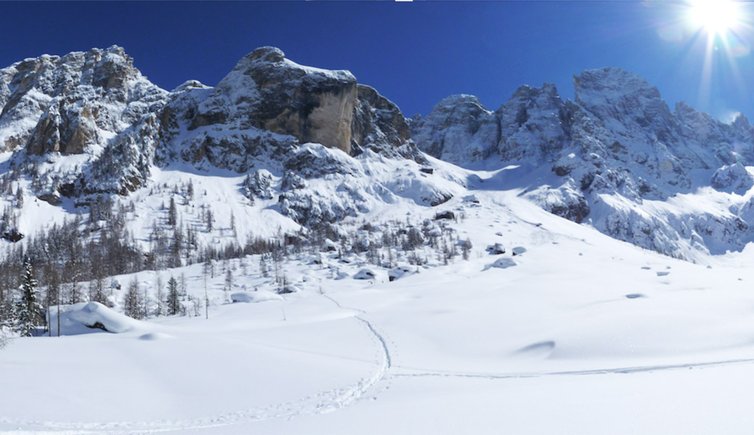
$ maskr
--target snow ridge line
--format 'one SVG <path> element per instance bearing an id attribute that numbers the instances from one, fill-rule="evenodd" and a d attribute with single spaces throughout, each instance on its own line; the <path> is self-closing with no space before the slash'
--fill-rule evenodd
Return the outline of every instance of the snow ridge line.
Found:
<path id="1" fill-rule="evenodd" d="M 611 368 L 533 373 L 469 373 L 434 371 L 425 371 L 420 369 L 415 373 L 395 373 L 391 376 L 398 377 L 442 377 L 471 378 L 496 380 L 536 378 L 551 376 L 585 376 L 619 374 L 631 374 L 636 373 L 701 368 L 717 367 L 730 365 L 754 363 L 754 358 L 747 358 L 743 359 L 739 359 L 694 363 L 660 365 Z"/>

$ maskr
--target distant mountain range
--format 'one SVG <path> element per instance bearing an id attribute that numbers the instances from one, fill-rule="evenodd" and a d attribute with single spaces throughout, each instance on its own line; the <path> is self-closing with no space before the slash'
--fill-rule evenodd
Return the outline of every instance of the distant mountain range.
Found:
<path id="1" fill-rule="evenodd" d="M 351 73 L 301 66 L 287 59 L 279 49 L 262 46 L 243 58 L 214 88 L 192 80 L 171 91 L 162 90 L 142 75 L 122 48 L 116 47 L 27 59 L 0 70 L 0 184 L 5 187 L 2 204 L 10 207 L 19 186 L 24 186 L 22 196 L 34 197 L 68 213 L 91 205 L 96 197 L 141 198 L 168 172 L 230 179 L 250 211 L 242 215 L 238 201 L 224 190 L 204 189 L 217 217 L 232 214 L 244 225 L 243 216 L 265 211 L 269 227 L 255 229 L 259 234 L 277 228 L 314 227 L 354 219 L 402 203 L 418 207 L 438 207 L 452 197 L 471 194 L 478 189 L 514 189 L 546 210 L 570 220 L 594 226 L 605 234 L 667 255 L 692 260 L 699 256 L 741 249 L 753 239 L 752 175 L 747 167 L 754 165 L 754 129 L 742 115 L 729 125 L 680 103 L 671 111 L 657 89 L 631 73 L 612 68 L 586 71 L 574 77 L 575 101 L 563 100 L 553 85 L 523 86 L 495 111 L 488 110 L 472 95 L 455 95 L 440 101 L 429 115 L 406 119 L 397 106 L 372 88 L 359 83 Z M 7 218 L 0 230 L 32 233 L 45 225 L 26 216 L 34 211 L 17 206 L 14 225 Z M 143 216 L 127 225 L 143 225 Z"/>

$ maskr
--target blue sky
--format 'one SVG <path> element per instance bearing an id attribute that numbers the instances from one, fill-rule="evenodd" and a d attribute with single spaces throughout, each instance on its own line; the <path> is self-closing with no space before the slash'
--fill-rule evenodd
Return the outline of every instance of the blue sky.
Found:
<path id="1" fill-rule="evenodd" d="M 155 83 L 169 90 L 188 79 L 196 79 L 215 85 L 243 55 L 260 45 L 274 45 L 283 49 L 289 58 L 301 63 L 328 68 L 351 70 L 361 82 L 370 84 L 399 105 L 407 115 L 426 113 L 443 97 L 456 93 L 476 94 L 491 109 L 499 107 L 521 84 L 540 85 L 545 82 L 555 83 L 563 96 L 572 98 L 572 76 L 585 69 L 614 65 L 639 74 L 658 87 L 669 104 L 682 100 L 721 119 L 738 110 L 754 121 L 754 100 L 750 91 L 754 70 L 754 62 L 746 47 L 752 35 L 738 28 L 739 42 L 735 55 L 720 47 L 710 57 L 705 56 L 706 35 L 677 30 L 689 10 L 685 3 L 652 1 L 520 1 L 510 2 L 373 3 L 355 2 L 314 3 L 293 2 L 151 3 L 0 3 L 0 27 L 4 39 L 0 45 L 0 66 L 44 53 L 55 54 L 119 44 L 135 58 L 136 66 Z"/>

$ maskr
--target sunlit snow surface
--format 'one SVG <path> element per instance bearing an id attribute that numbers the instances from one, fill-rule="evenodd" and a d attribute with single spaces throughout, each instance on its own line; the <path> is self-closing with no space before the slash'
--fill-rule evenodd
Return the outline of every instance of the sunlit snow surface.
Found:
<path id="1" fill-rule="evenodd" d="M 325 255 L 320 266 L 304 256 L 285 265 L 288 279 L 302 291 L 277 299 L 269 297 L 248 298 L 252 303 L 227 304 L 220 263 L 208 284 L 211 305 L 208 321 L 201 316 L 152 319 L 121 331 L 13 340 L 0 354 L 0 431 L 44 431 L 68 433 L 141 433 L 145 432 L 291 434 L 544 433 L 750 433 L 754 418 L 750 404 L 754 394 L 754 274 L 754 249 L 718 257 L 700 257 L 699 264 L 678 261 L 608 238 L 591 228 L 554 217 L 519 196 L 519 191 L 473 191 L 477 205 L 460 195 L 438 208 L 408 206 L 402 202 L 369 211 L 368 219 L 432 217 L 438 210 L 464 211 L 466 218 L 452 225 L 473 243 L 471 260 L 420 270 L 389 283 L 385 269 L 373 281 L 352 278 L 365 264 L 345 264 Z M 258 257 L 248 257 L 246 276 L 236 260 L 234 292 L 269 292 L 269 280 L 259 276 Z M 185 273 L 191 295 L 204 297 L 201 265 L 162 272 L 162 280 Z M 507 268 L 489 267 L 512 254 L 490 255 L 484 249 L 495 242 L 527 249 Z M 153 291 L 155 272 L 138 273 L 139 283 Z M 222 180 L 196 189 L 224 189 Z M 145 213 L 150 200 L 137 203 L 137 213 Z M 132 276 L 117 277 L 124 289 Z M 335 281 L 336 270 L 350 275 Z"/>

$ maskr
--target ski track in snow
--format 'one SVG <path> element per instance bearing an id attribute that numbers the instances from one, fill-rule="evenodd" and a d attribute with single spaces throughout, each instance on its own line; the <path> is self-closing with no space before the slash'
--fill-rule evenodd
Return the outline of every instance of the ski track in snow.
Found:
<path id="1" fill-rule="evenodd" d="M 391 374 L 395 377 L 433 377 L 466 378 L 497 380 L 537 378 L 553 376 L 583 376 L 628 374 L 687 369 L 705 368 L 754 363 L 754 358 L 736 359 L 704 362 L 641 366 L 624 367 L 593 369 L 563 371 L 541 372 L 477 373 L 470 373 L 447 371 L 427 370 L 402 366 L 394 367 L 412 371 Z"/>
<path id="2" fill-rule="evenodd" d="M 158 433 L 207 429 L 233 425 L 246 422 L 250 423 L 275 419 L 292 419 L 300 416 L 323 414 L 336 411 L 354 403 L 363 397 L 379 383 L 389 377 L 400 378 L 418 378 L 425 377 L 506 380 L 536 378 L 554 376 L 591 376 L 629 374 L 675 370 L 718 367 L 722 366 L 754 363 L 754 358 L 736 359 L 705 362 L 577 370 L 568 371 L 487 373 L 431 370 L 415 367 L 395 365 L 386 337 L 364 315 L 368 313 L 361 309 L 342 305 L 338 300 L 327 294 L 321 292 L 322 296 L 330 301 L 340 309 L 358 313 L 353 317 L 364 325 L 379 346 L 381 355 L 377 370 L 369 377 L 354 385 L 325 391 L 293 401 L 257 408 L 236 411 L 216 416 L 190 420 L 177 421 L 165 420 L 149 422 L 77 423 L 26 421 L 19 421 L 0 417 L 0 424 L 18 427 L 17 433 L 26 433 L 36 431 L 51 431 L 62 434 L 103 433 Z M 394 369 L 402 369 L 402 371 L 390 373 Z"/>
<path id="3" fill-rule="evenodd" d="M 220 415 L 193 420 L 174 421 L 166 420 L 150 422 L 79 423 L 26 421 L 21 421 L 0 417 L 0 424 L 7 426 L 17 426 L 17 432 L 52 431 L 63 434 L 102 433 L 155 433 L 206 429 L 232 425 L 244 422 L 254 422 L 275 419 L 291 419 L 299 416 L 329 413 L 350 405 L 365 395 L 371 388 L 384 379 L 392 365 L 392 360 L 386 340 L 377 330 L 371 322 L 359 315 L 353 317 L 363 324 L 380 346 L 381 361 L 377 362 L 378 370 L 371 376 L 352 386 L 325 391 L 299 400 L 277 404 L 266 407 L 235 411 Z M 363 310 L 343 306 L 336 300 L 323 292 L 322 296 L 333 302 L 340 309 L 365 314 Z"/>
<path id="4" fill-rule="evenodd" d="M 386 367 L 386 371 L 392 368 L 392 359 L 390 351 L 385 338 L 381 333 L 379 333 L 372 323 L 364 317 L 358 315 L 354 317 L 363 323 L 380 344 L 382 349 L 383 354 Z M 361 315 L 366 314 L 366 311 L 356 308 L 346 307 L 340 304 L 337 300 L 322 292 L 322 296 L 323 296 L 331 301 L 339 308 L 343 310 L 347 310 L 359 312 Z"/>

